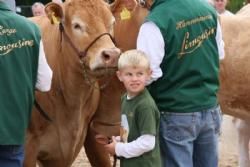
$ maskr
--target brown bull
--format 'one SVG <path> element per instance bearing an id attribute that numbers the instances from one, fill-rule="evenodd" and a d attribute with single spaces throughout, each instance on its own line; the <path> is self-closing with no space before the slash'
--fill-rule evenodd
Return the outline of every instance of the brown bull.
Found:
<path id="1" fill-rule="evenodd" d="M 92 166 L 97 167 L 111 167 L 110 159 L 108 154 L 104 150 L 103 146 L 95 142 L 95 134 L 102 134 L 108 136 L 117 135 L 119 134 L 120 120 L 120 97 L 124 91 L 123 87 L 116 77 L 114 77 L 111 84 L 108 85 L 102 92 L 101 99 L 99 107 L 92 120 L 84 145 L 86 153 Z M 114 28 L 115 39 L 117 46 L 123 51 L 136 48 L 136 39 L 139 29 L 139 28 L 148 12 L 147 8 L 140 6 L 136 0 L 115 0 L 113 4 L 111 4 L 111 10 L 116 18 L 116 22 Z M 126 19 L 121 19 L 121 14 L 123 11 L 125 6 L 130 12 L 130 17 Z M 116 108 L 116 110 L 110 110 L 110 106 Z"/>
<path id="2" fill-rule="evenodd" d="M 49 64 L 53 71 L 53 78 L 51 91 L 47 93 L 36 93 L 36 99 L 41 107 L 51 118 L 52 122 L 48 121 L 41 116 L 39 112 L 35 111 L 33 113 L 29 129 L 28 128 L 25 151 L 25 167 L 35 167 L 37 159 L 42 166 L 51 167 L 69 167 L 72 163 L 82 147 L 87 133 L 88 126 L 93 116 L 97 110 L 107 113 L 113 111 L 113 105 L 109 106 L 109 110 L 103 110 L 101 109 L 109 98 L 109 92 L 105 89 L 105 85 L 109 84 L 114 75 L 120 51 L 114 44 L 109 33 L 112 33 L 112 29 L 114 20 L 109 8 L 108 4 L 101 0 L 68 0 L 61 6 L 55 3 L 51 3 L 47 5 L 46 10 L 48 17 L 38 17 L 33 19 L 41 28 L 45 52 Z M 101 86 L 105 90 L 102 93 Z M 100 98 L 101 94 L 104 97 Z"/>
<path id="3" fill-rule="evenodd" d="M 231 39 L 230 36 L 224 36 L 229 39 L 225 39 L 226 45 L 226 54 L 231 56 L 227 56 L 223 63 L 221 72 L 225 70 L 220 77 L 224 77 L 222 84 L 221 92 L 225 94 L 220 94 L 222 98 L 221 97 L 222 108 L 224 112 L 242 118 L 234 118 L 234 124 L 236 128 L 238 135 L 238 151 L 239 155 L 238 158 L 240 167 L 248 167 L 250 163 L 249 149 L 250 135 L 250 119 L 249 115 L 250 113 L 248 101 L 249 101 L 249 82 L 248 75 L 250 72 L 249 68 L 250 58 L 249 37 L 250 33 L 249 29 L 250 23 L 250 3 L 244 7 L 238 12 L 237 11 L 236 17 L 223 17 L 222 20 L 223 29 L 229 30 L 225 33 L 231 34 Z M 226 26 L 233 27 L 231 28 L 226 28 Z M 231 24 L 226 23 L 231 21 Z M 225 98 L 226 94 L 229 97 Z"/>
<path id="4" fill-rule="evenodd" d="M 250 89 L 249 85 L 250 81 L 250 77 L 246 77 L 250 72 L 249 63 L 250 65 L 250 49 L 248 46 L 250 42 L 250 28 L 249 30 L 250 23 L 250 19 L 239 16 L 233 17 L 222 17 L 221 19 L 224 42 L 225 42 L 225 51 L 226 57 L 221 63 L 220 79 L 221 83 L 221 88 L 218 94 L 223 113 L 246 119 L 250 119 L 250 106 L 247 102 L 250 101 Z M 136 39 L 139 28 L 148 12 L 145 7 L 140 6 L 135 0 L 116 0 L 112 5 L 112 10 L 116 18 L 115 31 L 115 37 L 117 42 L 117 46 L 121 48 L 123 51 L 136 48 Z M 88 156 L 92 165 L 94 166 L 110 167 L 109 161 L 102 147 L 97 148 L 90 151 L 92 152 Z M 131 18 L 122 20 L 121 17 L 121 13 L 125 6 L 130 10 Z M 113 99 L 119 98 L 118 94 L 112 95 Z M 149 4 L 144 5 L 147 7 L 153 2 L 148 0 Z M 97 162 L 93 157 L 99 157 Z M 119 121 L 120 117 L 117 117 L 117 121 Z M 112 116 L 113 122 L 115 122 L 114 119 Z M 86 146 L 84 147 L 88 150 Z"/>
<path id="5" fill-rule="evenodd" d="M 222 110 L 226 114 L 228 114 L 242 119 L 246 119 L 250 120 L 250 107 L 249 103 L 250 97 L 250 89 L 249 85 L 250 81 L 250 77 L 247 76 L 250 74 L 250 67 L 249 69 L 250 61 L 250 50 L 249 46 L 250 40 L 249 35 L 250 37 L 250 7 L 249 5 L 244 8 L 238 13 L 234 16 L 221 16 L 221 22 L 223 34 L 225 45 L 225 59 L 221 63 L 220 77 L 221 85 L 219 93 L 219 98 Z"/>

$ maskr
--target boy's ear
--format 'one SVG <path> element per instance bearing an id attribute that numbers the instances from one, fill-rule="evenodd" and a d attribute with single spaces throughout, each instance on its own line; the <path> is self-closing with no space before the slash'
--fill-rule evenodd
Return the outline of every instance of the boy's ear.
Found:
<path id="1" fill-rule="evenodd" d="M 150 67 L 148 70 L 148 74 L 151 75 L 152 75 L 152 71 Z"/>
<path id="2" fill-rule="evenodd" d="M 148 81 L 151 80 L 152 70 L 150 68 L 148 71 Z"/>
<path id="3" fill-rule="evenodd" d="M 117 71 L 116 74 L 120 82 L 121 81 L 122 83 L 121 72 L 120 71 Z"/>

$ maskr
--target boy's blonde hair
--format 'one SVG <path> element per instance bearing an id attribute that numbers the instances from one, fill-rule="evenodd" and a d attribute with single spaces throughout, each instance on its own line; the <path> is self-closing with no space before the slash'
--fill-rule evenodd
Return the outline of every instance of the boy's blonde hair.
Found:
<path id="1" fill-rule="evenodd" d="M 126 67 L 144 67 L 145 69 L 149 69 L 150 68 L 150 64 L 148 59 L 145 53 L 141 51 L 135 49 L 133 50 L 129 50 L 122 53 L 118 61 L 118 69 L 120 70 Z"/>

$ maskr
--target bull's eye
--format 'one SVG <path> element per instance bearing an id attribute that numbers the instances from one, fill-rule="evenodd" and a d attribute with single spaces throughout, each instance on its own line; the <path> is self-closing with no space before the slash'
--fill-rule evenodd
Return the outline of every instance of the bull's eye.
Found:
<path id="1" fill-rule="evenodd" d="M 72 21 L 71 25 L 72 23 L 72 28 L 75 33 L 77 33 L 77 35 L 81 35 L 82 34 L 86 31 L 86 27 L 84 23 L 80 18 L 81 17 L 73 17 Z"/>
<path id="2" fill-rule="evenodd" d="M 74 29 L 81 30 L 81 26 L 78 24 L 74 24 Z"/>

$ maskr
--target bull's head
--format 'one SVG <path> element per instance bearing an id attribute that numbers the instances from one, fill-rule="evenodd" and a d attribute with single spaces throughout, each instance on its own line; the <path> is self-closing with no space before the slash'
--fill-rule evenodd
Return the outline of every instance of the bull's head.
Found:
<path id="1" fill-rule="evenodd" d="M 114 29 L 115 38 L 117 46 L 123 51 L 136 48 L 136 41 L 140 26 L 144 21 L 145 18 L 148 13 L 148 11 L 147 6 L 150 0 L 143 0 L 145 1 L 139 0 L 115 0 L 111 5 L 111 10 L 113 14 L 116 19 L 116 23 Z"/>
<path id="2" fill-rule="evenodd" d="M 120 49 L 116 48 L 112 40 L 113 30 L 113 25 L 115 20 L 110 11 L 109 5 L 102 0 L 68 0 L 62 5 L 54 3 L 49 3 L 46 7 L 46 13 L 49 18 L 53 24 L 59 23 L 62 36 L 62 40 L 66 43 L 67 41 L 69 47 L 70 55 L 74 54 L 79 56 L 70 57 L 73 59 L 80 59 L 84 66 L 88 70 L 93 74 L 99 75 L 107 71 L 108 68 L 113 68 L 117 66 L 117 62 L 120 54 Z"/>

